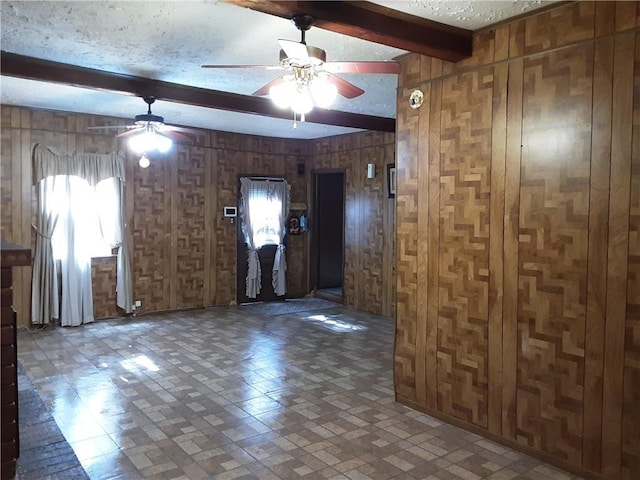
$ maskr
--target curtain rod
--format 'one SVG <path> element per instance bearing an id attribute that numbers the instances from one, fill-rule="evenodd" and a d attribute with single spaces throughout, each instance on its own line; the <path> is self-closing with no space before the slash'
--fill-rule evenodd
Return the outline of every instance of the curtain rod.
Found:
<path id="1" fill-rule="evenodd" d="M 251 177 L 244 177 L 253 180 L 264 180 L 276 182 L 286 182 L 286 179 L 284 178 L 264 177 L 259 177 L 249 176 Z"/>

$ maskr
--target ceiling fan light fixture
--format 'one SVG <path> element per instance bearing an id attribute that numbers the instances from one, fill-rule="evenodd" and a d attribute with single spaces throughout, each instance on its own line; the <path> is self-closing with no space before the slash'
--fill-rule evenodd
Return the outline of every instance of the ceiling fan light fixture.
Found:
<path id="1" fill-rule="evenodd" d="M 150 160 L 149 159 L 146 155 L 146 153 L 143 153 L 138 163 L 141 168 L 148 168 L 150 164 Z"/>
<path id="2" fill-rule="evenodd" d="M 296 85 L 292 78 L 287 78 L 288 76 L 283 78 L 284 81 L 271 87 L 269 91 L 269 94 L 273 102 L 280 108 L 289 108 L 291 105 L 291 99 L 296 93 Z"/>
<path id="3" fill-rule="evenodd" d="M 171 147 L 173 142 L 170 138 L 164 135 L 156 133 L 157 132 L 147 130 L 139 135 L 135 135 L 129 140 L 129 145 L 135 153 L 142 153 L 155 150 L 165 154 Z"/>
<path id="4" fill-rule="evenodd" d="M 323 76 L 319 76 L 310 84 L 310 92 L 315 105 L 322 108 L 329 108 L 334 101 L 337 95 L 337 89 L 335 85 L 329 82 L 327 78 Z"/>
<path id="5" fill-rule="evenodd" d="M 310 94 L 309 89 L 305 87 L 297 90 L 291 98 L 291 108 L 295 113 L 300 114 L 304 114 L 308 113 L 313 109 L 314 105 L 313 101 Z"/>

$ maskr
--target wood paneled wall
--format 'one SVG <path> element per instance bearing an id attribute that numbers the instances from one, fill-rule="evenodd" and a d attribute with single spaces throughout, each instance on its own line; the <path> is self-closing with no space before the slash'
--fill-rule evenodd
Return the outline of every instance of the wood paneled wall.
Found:
<path id="1" fill-rule="evenodd" d="M 303 202 L 306 198 L 306 178 L 297 175 L 297 163 L 305 163 L 304 142 L 254 137 L 222 132 L 203 132 L 191 146 L 180 145 L 172 156 L 152 162 L 148 169 L 134 168 L 132 174 L 134 184 L 132 222 L 134 297 L 155 310 L 170 310 L 204 306 L 230 304 L 236 301 L 236 226 L 222 215 L 223 206 L 237 206 L 237 184 L 239 175 L 282 175 L 292 184 L 292 202 Z M 305 242 L 290 241 L 288 248 L 288 296 L 306 295 L 306 270 L 307 246 Z"/>
<path id="2" fill-rule="evenodd" d="M 388 197 L 387 184 L 387 164 L 395 164 L 395 134 L 375 132 L 365 132 L 326 138 L 313 141 L 308 164 L 311 169 L 320 171 L 324 169 L 343 169 L 345 173 L 345 237 L 344 294 L 345 304 L 360 310 L 392 317 L 395 307 L 393 279 L 394 237 L 394 199 Z M 370 162 L 375 165 L 375 178 L 367 179 L 367 166 Z"/>
<path id="3" fill-rule="evenodd" d="M 384 176 L 385 162 L 394 162 L 394 136 L 366 133 L 321 140 L 295 140 L 260 137 L 204 130 L 190 145 L 179 145 L 168 154 L 151 156 L 151 166 L 145 170 L 138 167 L 136 155 L 127 154 L 126 210 L 132 261 L 134 299 L 143 302 L 139 313 L 234 303 L 236 298 L 236 226 L 222 216 L 223 207 L 237 205 L 237 175 L 283 175 L 291 185 L 291 202 L 308 203 L 308 184 L 314 157 L 325 151 L 342 166 L 364 172 L 360 177 L 347 175 L 351 198 L 357 200 L 357 209 L 350 208 L 348 232 L 352 239 L 347 254 L 351 292 L 346 303 L 380 314 L 392 315 L 393 276 L 391 267 L 393 232 L 393 210 L 386 194 Z M 34 189 L 31 185 L 31 151 L 34 143 L 42 143 L 62 152 L 81 151 L 102 153 L 128 149 L 109 131 L 87 131 L 88 126 L 122 123 L 123 119 L 2 106 L 1 173 L 2 178 L 0 219 L 3 239 L 32 248 L 35 242 L 31 226 L 35 204 Z M 115 258 L 93 259 L 94 311 L 96 318 L 115 316 Z M 287 252 L 287 280 L 290 298 L 308 294 L 308 235 L 289 237 Z M 22 327 L 29 324 L 31 269 L 25 268 L 16 273 L 15 295 Z M 369 184 L 363 183 L 368 162 L 376 162 L 377 178 Z M 298 175 L 298 163 L 304 163 L 306 175 Z M 363 277 L 356 280 L 356 264 Z"/>
<path id="4" fill-rule="evenodd" d="M 573 2 L 475 34 L 473 58 L 454 64 L 413 54 L 403 57 L 398 91 L 397 304 L 395 351 L 395 386 L 398 400 L 542 456 L 563 466 L 629 480 L 640 473 L 640 6 L 639 2 Z M 424 105 L 414 111 L 407 102 L 412 90 L 420 88 L 425 95 Z"/>

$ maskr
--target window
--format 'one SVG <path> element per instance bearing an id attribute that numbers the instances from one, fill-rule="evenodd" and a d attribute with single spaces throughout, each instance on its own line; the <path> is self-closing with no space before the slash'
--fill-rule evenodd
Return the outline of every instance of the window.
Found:
<path id="1" fill-rule="evenodd" d="M 113 236 L 114 224 L 118 219 L 119 198 L 117 188 L 117 179 L 111 178 L 102 181 L 94 188 L 85 180 L 76 176 L 60 175 L 46 178 L 47 197 L 51 199 L 47 204 L 52 214 L 59 216 L 52 238 L 52 246 L 54 259 L 66 259 L 71 242 L 78 256 L 86 259 L 102 256 L 109 256 L 113 253 L 110 241 Z"/>
<path id="2" fill-rule="evenodd" d="M 254 244 L 256 249 L 258 249 L 265 245 L 279 245 L 281 233 L 280 230 L 280 219 L 282 208 L 282 200 L 276 196 L 270 195 L 266 190 L 263 192 L 257 192 L 249 198 L 249 209 L 253 220 L 252 224 Z"/>

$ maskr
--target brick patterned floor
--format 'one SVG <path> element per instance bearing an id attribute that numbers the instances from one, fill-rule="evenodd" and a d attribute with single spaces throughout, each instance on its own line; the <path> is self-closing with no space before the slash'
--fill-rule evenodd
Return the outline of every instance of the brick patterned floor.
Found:
<path id="1" fill-rule="evenodd" d="M 394 400 L 392 373 L 393 320 L 340 307 L 266 317 L 241 306 L 216 308 L 102 321 L 76 328 L 49 328 L 36 333 L 19 331 L 19 357 L 29 377 L 90 479 L 184 478 L 189 479 L 442 479 L 490 479 L 567 480 L 579 478 L 542 462 L 398 404 Z M 43 478 L 42 470 L 30 469 L 22 458 L 20 479 Z M 29 437 L 30 424 L 22 435 Z"/>

